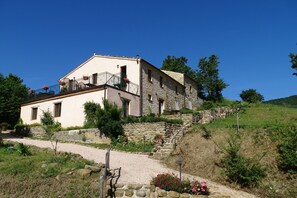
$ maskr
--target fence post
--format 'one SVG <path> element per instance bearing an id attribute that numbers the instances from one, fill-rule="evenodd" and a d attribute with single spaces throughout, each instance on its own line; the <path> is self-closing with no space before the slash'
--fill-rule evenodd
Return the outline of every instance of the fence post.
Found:
<path id="1" fill-rule="evenodd" d="M 107 172 L 108 168 L 109 170 L 110 160 L 110 147 L 108 147 L 107 150 L 105 157 L 105 167 L 102 169 L 101 169 L 99 181 L 99 198 L 105 198 L 106 196 L 106 188 Z"/>

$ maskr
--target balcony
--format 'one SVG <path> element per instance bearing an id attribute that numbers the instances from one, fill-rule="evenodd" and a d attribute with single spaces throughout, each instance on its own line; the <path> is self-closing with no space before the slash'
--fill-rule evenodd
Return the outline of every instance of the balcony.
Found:
<path id="1" fill-rule="evenodd" d="M 33 100 L 45 98 L 50 97 L 56 95 L 68 93 L 81 90 L 87 89 L 98 86 L 106 84 L 119 89 L 135 94 L 139 95 L 139 87 L 136 83 L 131 82 L 126 78 L 122 78 L 117 74 L 112 74 L 108 72 L 103 72 L 105 73 L 100 73 L 96 75 L 88 76 L 84 76 L 81 78 L 76 78 L 70 79 L 66 78 L 61 81 L 58 82 L 60 83 L 55 85 L 49 86 L 44 86 L 43 88 L 36 90 L 29 90 L 29 100 Z"/>

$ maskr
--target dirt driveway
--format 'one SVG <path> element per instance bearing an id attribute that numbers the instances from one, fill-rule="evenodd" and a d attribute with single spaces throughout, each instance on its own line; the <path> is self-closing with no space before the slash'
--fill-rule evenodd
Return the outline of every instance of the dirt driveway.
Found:
<path id="1" fill-rule="evenodd" d="M 142 184 L 149 184 L 151 178 L 155 176 L 160 173 L 169 172 L 173 172 L 177 174 L 178 173 L 174 170 L 167 168 L 163 165 L 157 160 L 151 159 L 146 155 L 126 153 L 126 152 L 111 151 L 110 160 L 110 168 L 122 168 L 121 176 L 118 183 L 126 183 L 133 184 L 131 183 Z M 76 144 L 66 143 L 58 143 L 58 151 L 71 152 L 71 153 L 80 154 L 84 158 L 98 163 L 99 162 L 105 163 L 105 150 L 93 148 Z M 228 195 L 235 198 L 245 198 L 256 197 L 252 195 L 245 192 L 234 190 L 230 188 L 210 181 L 202 178 L 184 174 L 184 176 L 190 179 L 196 178 L 199 181 L 206 181 L 211 191 L 217 193 L 224 195 Z M 27 145 L 32 145 L 43 148 L 52 148 L 49 141 L 27 139 L 11 138 L 7 137 L 6 140 L 23 143 Z"/>

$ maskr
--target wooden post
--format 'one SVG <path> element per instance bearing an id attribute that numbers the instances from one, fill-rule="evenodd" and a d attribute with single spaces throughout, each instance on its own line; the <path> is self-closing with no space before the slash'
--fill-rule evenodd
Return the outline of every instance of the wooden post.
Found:
<path id="1" fill-rule="evenodd" d="M 111 147 L 107 148 L 107 151 L 105 157 L 105 167 L 102 169 L 101 169 L 99 181 L 99 198 L 105 198 L 106 196 L 106 188 L 107 172 L 108 168 L 109 170 L 110 160 L 110 148 Z"/>

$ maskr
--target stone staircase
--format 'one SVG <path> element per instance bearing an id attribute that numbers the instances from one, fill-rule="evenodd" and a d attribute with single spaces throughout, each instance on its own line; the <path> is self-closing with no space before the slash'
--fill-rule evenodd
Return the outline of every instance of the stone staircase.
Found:
<path id="1" fill-rule="evenodd" d="M 192 125 L 192 121 L 190 121 L 185 124 L 181 125 L 181 128 L 171 135 L 167 137 L 165 137 L 164 142 L 163 144 L 156 148 L 156 150 L 153 154 L 153 158 L 158 159 L 163 159 L 167 157 L 175 150 L 177 142 L 181 139 L 191 126 Z"/>

